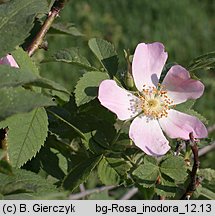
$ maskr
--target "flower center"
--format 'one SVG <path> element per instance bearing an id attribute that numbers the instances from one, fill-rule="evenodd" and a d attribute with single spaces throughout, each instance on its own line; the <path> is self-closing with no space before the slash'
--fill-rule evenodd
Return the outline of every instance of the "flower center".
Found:
<path id="1" fill-rule="evenodd" d="M 167 96 L 167 92 L 162 85 L 158 85 L 158 88 L 153 87 L 145 88 L 143 90 L 139 95 L 140 102 L 138 105 L 138 107 L 142 109 L 143 113 L 148 117 L 151 118 L 156 119 L 164 117 L 167 117 L 168 113 L 168 111 L 173 104 L 173 101 Z"/>
<path id="2" fill-rule="evenodd" d="M 150 99 L 148 102 L 148 106 L 151 108 L 156 108 L 159 104 L 159 102 L 155 99 Z"/>

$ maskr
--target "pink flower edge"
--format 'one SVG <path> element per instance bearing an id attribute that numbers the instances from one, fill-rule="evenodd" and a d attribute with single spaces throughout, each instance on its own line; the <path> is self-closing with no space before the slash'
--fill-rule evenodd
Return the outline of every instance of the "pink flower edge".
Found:
<path id="1" fill-rule="evenodd" d="M 99 87 L 98 98 L 100 102 L 103 106 L 107 108 L 111 111 L 115 113 L 120 120 L 126 120 L 131 118 L 138 114 L 138 112 L 134 112 L 128 107 L 131 107 L 134 102 L 139 100 L 138 98 L 126 90 L 118 86 L 114 80 L 105 80 L 103 81 L 102 81 Z"/>
<path id="2" fill-rule="evenodd" d="M 148 44 L 142 43 L 138 44 L 135 50 L 135 51 L 132 64 L 132 71 L 135 84 L 138 90 L 142 92 L 144 85 L 149 86 L 157 86 L 162 70 L 165 64 L 168 57 L 168 54 L 165 52 L 163 43 L 155 42 L 154 43 Z"/>
<path id="3" fill-rule="evenodd" d="M 186 69 L 179 65 L 175 65 L 170 68 L 170 69 L 164 79 L 162 84 L 164 85 L 168 93 L 167 94 L 174 102 L 174 104 L 179 104 L 184 102 L 190 99 L 196 99 L 202 96 L 202 95 L 204 91 L 204 85 L 198 80 L 191 79 L 189 73 Z"/>
<path id="4" fill-rule="evenodd" d="M 197 138 L 205 138 L 209 135 L 208 134 L 207 130 L 204 124 L 197 118 L 193 116 L 171 109 L 170 111 L 169 109 L 168 117 L 159 119 L 159 124 L 160 122 L 161 127 L 168 137 L 175 139 L 175 138 L 179 138 L 184 140 L 188 140 L 190 139 L 189 134 L 193 132 L 194 137 Z"/>
<path id="5" fill-rule="evenodd" d="M 146 116 L 139 116 L 134 119 L 131 124 L 129 132 L 129 137 L 132 139 L 136 146 L 137 146 L 147 154 L 153 156 L 160 156 L 165 154 L 169 151 L 170 147 L 168 143 L 169 143 L 165 136 L 164 135 L 157 120 L 148 121 Z"/>
<path id="6" fill-rule="evenodd" d="M 7 55 L 7 56 L 0 59 L 0 64 L 7 65 L 8 65 L 15 68 L 19 68 L 19 67 L 17 63 L 13 57 L 12 55 L 8 54 Z"/>

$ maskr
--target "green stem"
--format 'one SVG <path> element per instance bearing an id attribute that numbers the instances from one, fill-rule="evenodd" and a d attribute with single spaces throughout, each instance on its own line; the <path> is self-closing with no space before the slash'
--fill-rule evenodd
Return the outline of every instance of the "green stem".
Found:
<path id="1" fill-rule="evenodd" d="M 40 30 L 35 37 L 31 43 L 26 49 L 30 57 L 31 56 L 35 53 L 36 50 L 40 48 L 43 42 L 44 38 L 46 34 L 50 28 L 52 24 L 55 19 L 59 14 L 59 13 L 63 8 L 67 0 L 56 0 L 53 5 L 47 17 L 47 18 L 42 26 Z"/>
<path id="2" fill-rule="evenodd" d="M 74 131 L 78 133 L 81 137 L 82 138 L 85 140 L 87 140 L 87 139 L 83 133 L 77 128 L 66 120 L 62 118 L 62 117 L 55 113 L 49 110 L 46 110 L 55 117 L 62 121 L 63 122 L 71 127 Z"/>

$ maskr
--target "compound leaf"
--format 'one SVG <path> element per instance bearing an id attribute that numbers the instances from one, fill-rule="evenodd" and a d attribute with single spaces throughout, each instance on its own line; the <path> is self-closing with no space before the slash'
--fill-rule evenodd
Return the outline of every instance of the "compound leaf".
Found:
<path id="1" fill-rule="evenodd" d="M 9 129 L 7 138 L 8 146 L 8 151 L 10 163 L 15 167 L 20 167 L 33 157 L 39 151 L 45 140 L 47 136 L 48 128 L 48 118 L 46 112 L 43 108 L 39 108 L 34 110 L 29 113 L 22 114 L 18 114 L 11 117 L 0 123 L 0 127 L 8 127 Z"/>

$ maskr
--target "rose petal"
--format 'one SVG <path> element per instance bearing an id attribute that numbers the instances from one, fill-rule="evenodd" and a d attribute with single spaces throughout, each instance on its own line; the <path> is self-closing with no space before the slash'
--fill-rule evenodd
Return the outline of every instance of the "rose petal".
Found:
<path id="1" fill-rule="evenodd" d="M 139 110 L 134 106 L 139 102 L 139 98 L 133 95 L 129 92 L 122 88 L 118 86 L 114 80 L 105 80 L 103 81 L 102 81 L 99 87 L 99 89 L 98 98 L 102 105 L 109 109 L 110 110 L 115 113 L 120 120 L 124 120 L 128 119 L 137 115 L 141 110 Z"/>
<path id="2" fill-rule="evenodd" d="M 175 65 L 171 67 L 171 68 L 168 72 L 162 84 L 164 85 L 167 91 L 167 95 L 174 101 L 174 104 L 179 104 L 184 102 L 188 100 L 189 99 L 196 99 L 200 97 L 203 94 L 204 90 L 204 86 L 201 82 L 197 80 L 191 79 L 189 73 L 186 69 L 179 65 Z"/>
<path id="3" fill-rule="evenodd" d="M 0 59 L 0 64 L 10 65 L 12 67 L 19 68 L 19 67 L 12 55 L 8 54 L 7 56 Z"/>
<path id="4" fill-rule="evenodd" d="M 146 154 L 156 156 L 164 155 L 170 148 L 169 144 L 168 146 L 168 141 L 165 137 L 163 133 L 157 120 L 150 120 L 146 117 L 141 115 L 141 116 L 136 117 L 131 124 L 129 133 L 129 137 L 132 139 L 136 146 L 143 150 Z"/>
<path id="5" fill-rule="evenodd" d="M 168 113 L 168 116 L 163 118 L 159 119 L 159 122 L 162 128 L 167 135 L 171 138 L 180 138 L 186 140 L 190 139 L 189 136 L 190 133 L 193 132 L 194 138 L 203 138 L 207 137 L 208 133 L 206 128 L 202 122 L 200 120 L 193 116 L 171 109 Z"/>
<path id="6" fill-rule="evenodd" d="M 132 65 L 132 71 L 134 79 L 135 84 L 138 90 L 142 91 L 144 85 L 149 86 L 157 86 L 161 73 L 167 59 L 168 55 L 164 50 L 164 45 L 158 42 L 154 42 L 156 43 L 149 44 L 141 43 L 137 45 L 134 55 Z"/>

